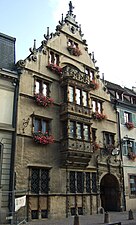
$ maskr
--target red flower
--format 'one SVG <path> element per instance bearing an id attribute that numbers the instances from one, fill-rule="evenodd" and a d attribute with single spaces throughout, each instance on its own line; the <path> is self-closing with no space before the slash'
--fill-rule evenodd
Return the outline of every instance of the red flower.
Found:
<path id="1" fill-rule="evenodd" d="M 77 47 L 75 47 L 71 45 L 67 47 L 67 48 L 71 55 L 78 56 L 80 56 L 82 54 L 80 49 Z"/>
<path id="2" fill-rule="evenodd" d="M 107 118 L 106 115 L 102 114 L 103 113 L 93 112 L 92 115 L 93 119 L 98 120 L 102 120 Z"/>
<path id="3" fill-rule="evenodd" d="M 48 135 L 48 132 L 44 133 L 43 133 L 39 131 L 39 132 L 34 133 L 33 136 L 34 141 L 37 143 L 45 145 L 47 144 L 54 143 L 54 137 L 52 135 Z"/>
<path id="4" fill-rule="evenodd" d="M 51 64 L 53 63 L 49 64 L 48 64 L 47 68 L 48 68 L 52 71 L 60 75 L 62 74 L 62 68 L 59 66 L 55 64 Z"/>
<path id="5" fill-rule="evenodd" d="M 48 97 L 41 94 L 35 94 L 34 99 L 35 97 L 35 102 L 36 100 L 37 104 L 45 107 L 53 104 L 54 100 L 53 99 Z"/>
<path id="6" fill-rule="evenodd" d="M 134 128 L 134 124 L 132 122 L 128 122 L 125 124 L 128 129 L 130 130 Z"/>
<path id="7" fill-rule="evenodd" d="M 92 143 L 93 151 L 98 151 L 96 150 L 100 149 L 100 145 L 96 142 L 94 142 Z"/>
<path id="8" fill-rule="evenodd" d="M 129 152 L 128 154 L 128 158 L 131 160 L 135 161 L 136 155 L 134 152 Z"/>
<path id="9" fill-rule="evenodd" d="M 93 88 L 95 90 L 97 90 L 99 88 L 99 84 L 94 80 L 92 80 Z"/>

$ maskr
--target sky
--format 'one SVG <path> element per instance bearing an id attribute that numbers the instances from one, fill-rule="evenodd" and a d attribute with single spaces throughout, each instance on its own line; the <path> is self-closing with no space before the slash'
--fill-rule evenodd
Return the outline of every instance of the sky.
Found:
<path id="1" fill-rule="evenodd" d="M 136 61 L 135 63 L 136 55 L 136 15 L 135 11 L 136 7 L 136 0 L 73 0 L 72 3 L 74 7 L 73 13 L 76 15 L 76 20 L 81 26 L 82 32 L 84 35 L 83 39 L 87 39 L 88 48 L 88 52 L 94 52 L 95 58 L 97 61 L 96 66 L 98 66 L 100 71 L 100 78 L 104 72 L 105 79 L 120 85 L 132 88 L 132 86 L 136 86 Z M 69 9 L 68 5 L 70 0 L 0 0 L 0 7 L 1 11 L 0 16 L 0 32 L 16 38 L 16 61 L 26 58 L 30 53 L 28 48 L 33 47 L 34 39 L 36 39 L 36 47 L 39 47 L 44 39 L 44 34 L 46 34 L 47 27 L 50 27 L 50 32 L 55 32 L 56 24 L 57 26 L 63 12 L 64 17 Z"/>

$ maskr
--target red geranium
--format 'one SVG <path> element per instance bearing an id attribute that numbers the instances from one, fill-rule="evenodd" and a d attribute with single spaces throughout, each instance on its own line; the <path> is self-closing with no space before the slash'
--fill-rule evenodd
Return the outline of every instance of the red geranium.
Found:
<path id="1" fill-rule="evenodd" d="M 33 138 L 36 143 L 43 144 L 44 145 L 49 144 L 54 142 L 54 137 L 53 136 L 48 134 L 48 132 L 44 133 L 43 133 L 41 131 L 33 133 Z"/>
<path id="2" fill-rule="evenodd" d="M 49 96 L 45 96 L 41 94 L 35 94 L 34 99 L 35 97 L 35 102 L 36 100 L 37 104 L 45 107 L 53 104 L 54 100 L 53 99 L 48 97 Z"/>

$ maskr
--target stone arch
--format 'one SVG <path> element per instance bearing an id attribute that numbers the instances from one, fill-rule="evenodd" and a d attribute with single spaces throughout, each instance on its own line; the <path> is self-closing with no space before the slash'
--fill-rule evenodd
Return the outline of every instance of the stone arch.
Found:
<path id="1" fill-rule="evenodd" d="M 119 211 L 120 209 L 120 200 L 121 198 L 119 188 L 119 184 L 118 180 L 115 175 L 109 173 L 105 175 L 104 175 L 101 180 L 100 185 L 100 193 L 101 201 L 101 205 L 104 209 L 106 211 Z"/>

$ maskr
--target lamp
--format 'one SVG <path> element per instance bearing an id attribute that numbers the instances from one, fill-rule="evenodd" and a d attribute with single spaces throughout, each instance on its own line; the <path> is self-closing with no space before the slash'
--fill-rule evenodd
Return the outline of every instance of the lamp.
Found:
<path id="1" fill-rule="evenodd" d="M 117 162 L 118 161 L 117 158 L 118 154 L 119 156 L 120 149 L 118 148 L 116 148 L 112 150 L 111 155 L 115 156 L 115 157 L 114 161 Z"/>

